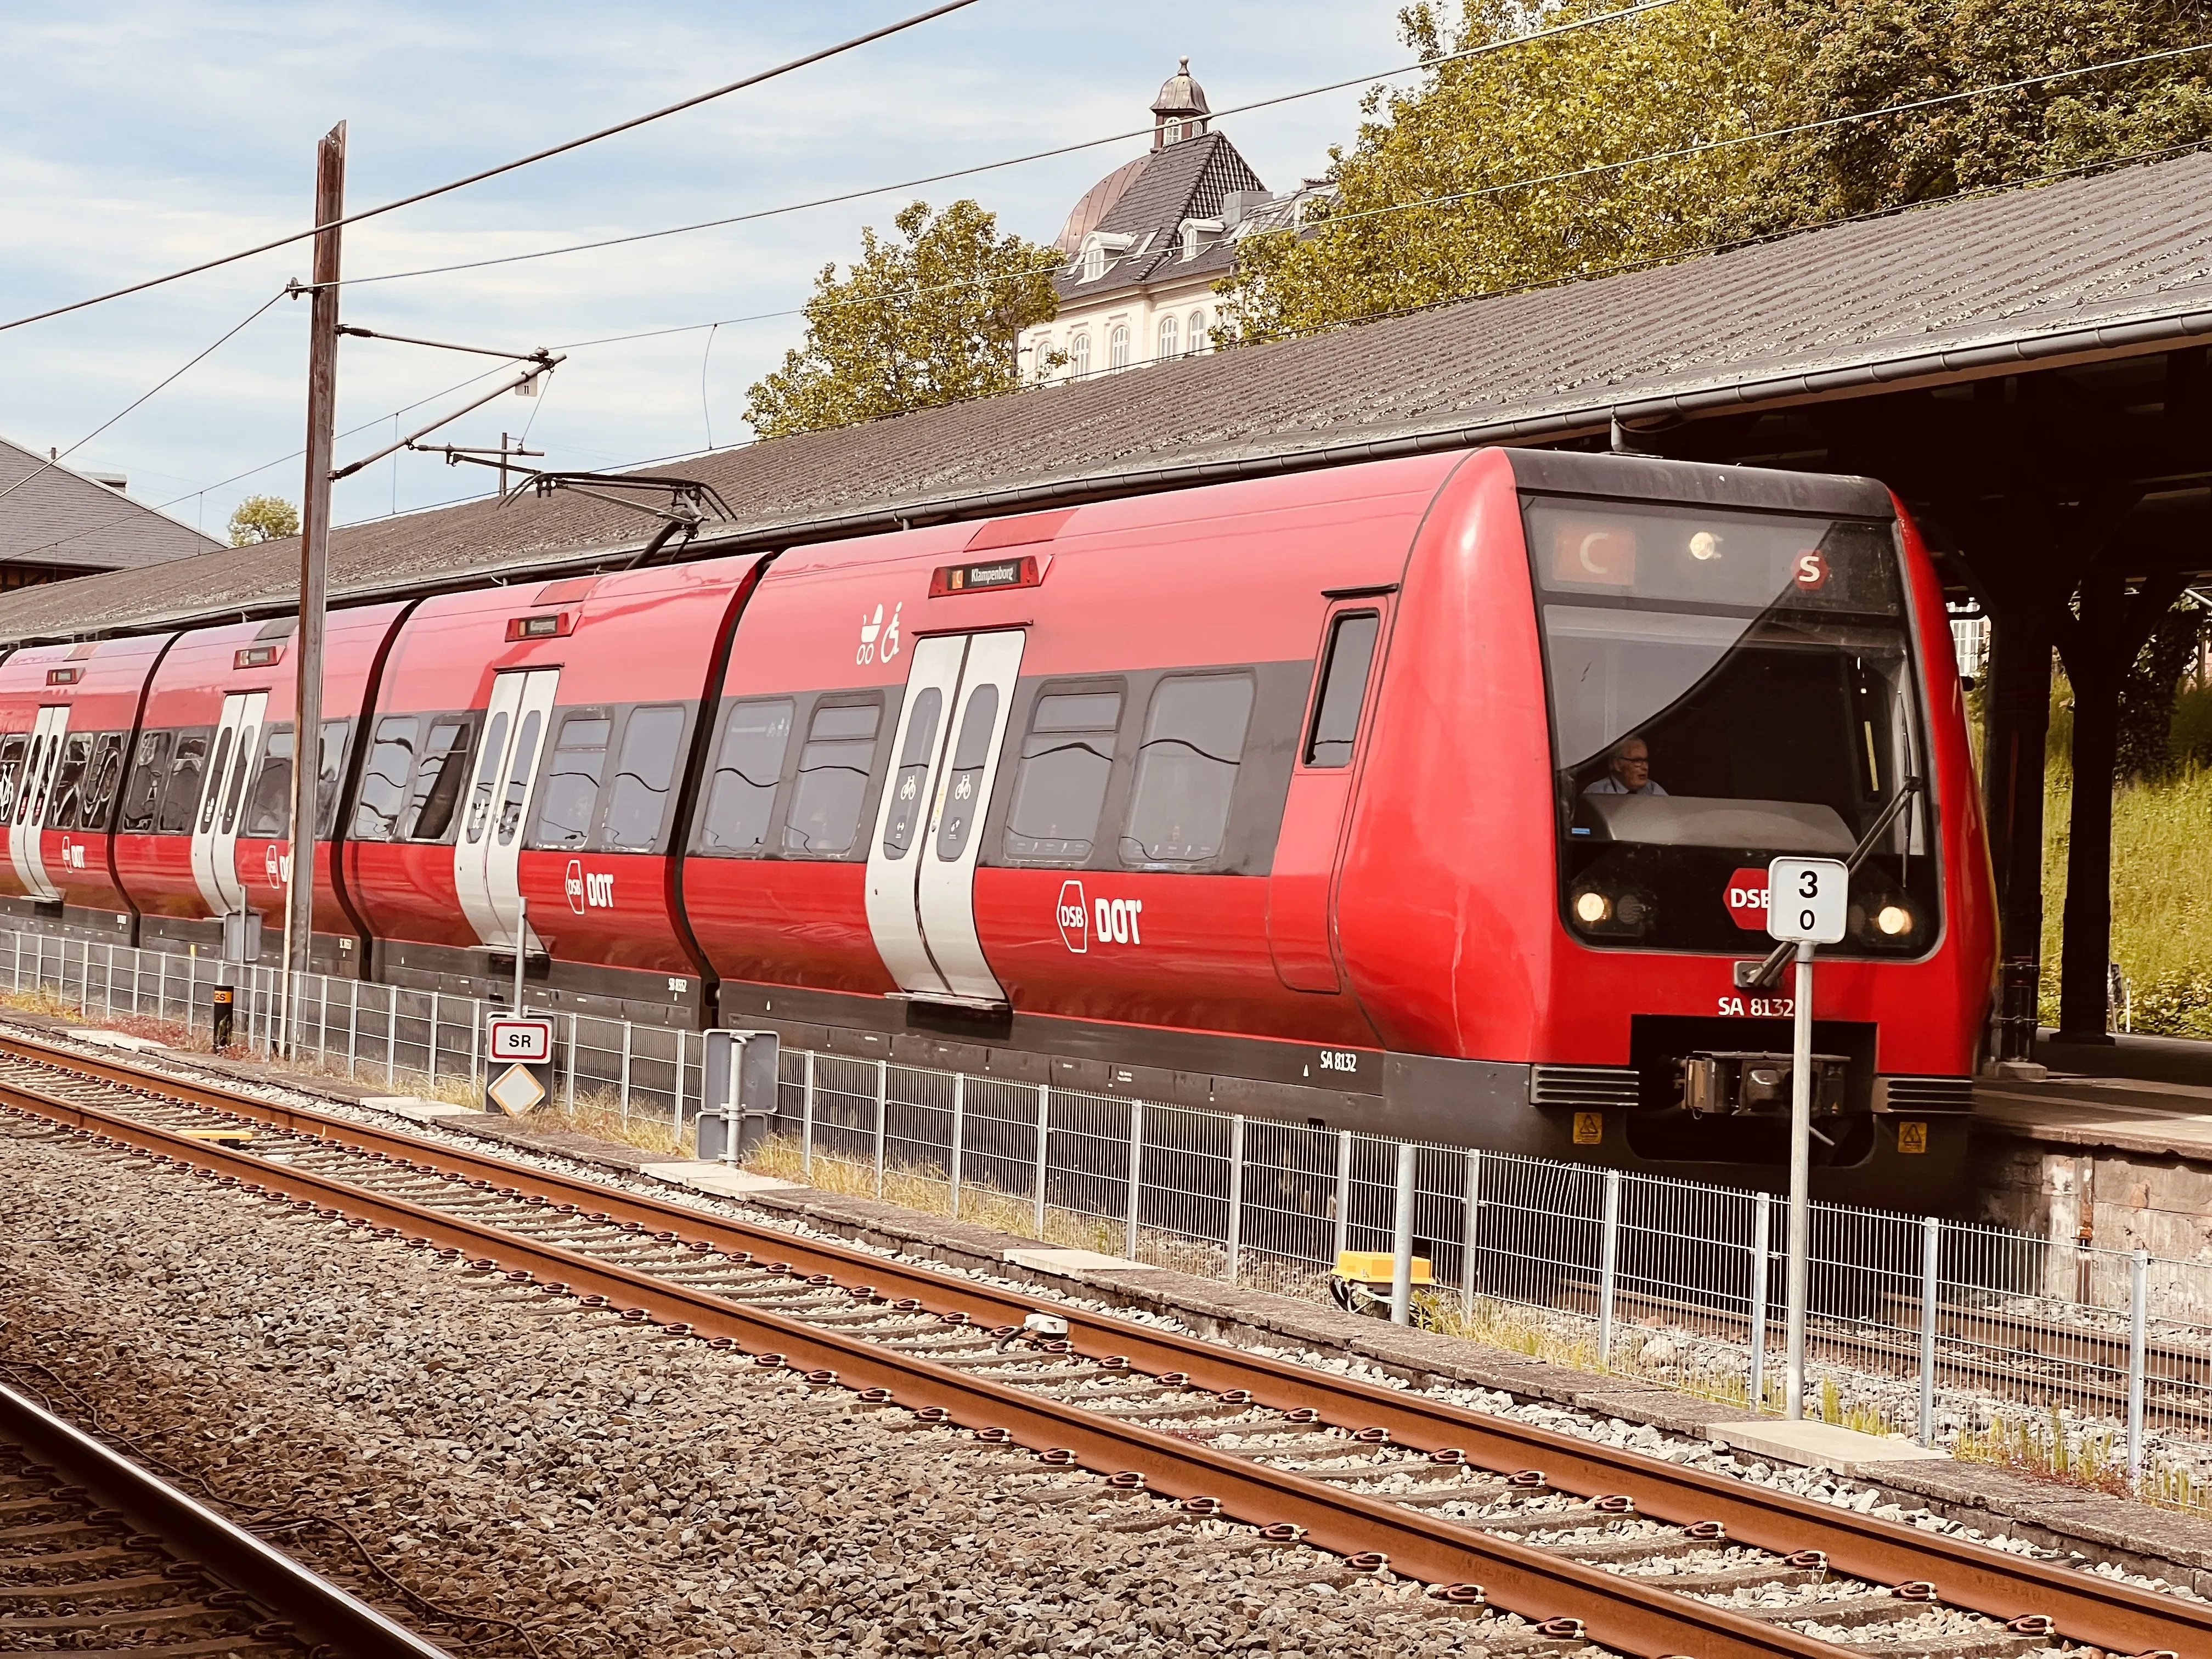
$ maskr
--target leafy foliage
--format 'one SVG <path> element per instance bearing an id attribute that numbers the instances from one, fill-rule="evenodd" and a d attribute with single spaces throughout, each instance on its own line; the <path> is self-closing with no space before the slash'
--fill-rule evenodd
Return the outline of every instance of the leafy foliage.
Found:
<path id="1" fill-rule="evenodd" d="M 933 216 L 926 202 L 915 201 L 896 216 L 897 240 L 863 229 L 861 257 L 841 280 L 835 263 L 823 266 L 806 307 L 805 344 L 750 389 L 746 418 L 763 438 L 817 430 L 1013 390 L 1022 382 L 1016 351 L 1020 330 L 1054 317 L 1058 302 L 1048 276 L 1057 258 L 1052 250 L 997 231 L 995 216 L 963 199 Z"/>
<path id="2" fill-rule="evenodd" d="M 255 495 L 241 501 L 230 518 L 228 528 L 232 546 L 245 546 L 296 535 L 300 530 L 300 517 L 297 509 L 287 501 L 270 495 Z"/>
<path id="3" fill-rule="evenodd" d="M 1310 215 L 1304 233 L 1251 238 L 1223 288 L 1226 332 L 1238 343 L 1286 337 L 1405 308 L 1680 257 L 1711 246 L 2212 138 L 2212 52 L 2113 70 L 1782 137 L 1755 136 L 2206 41 L 2205 0 L 1692 0 L 1468 59 L 1449 55 L 1619 9 L 1621 0 L 1460 0 L 1452 21 L 1431 2 L 1401 13 L 1407 40 L 1434 63 L 1421 85 L 1402 94 L 1371 94 L 1356 143 L 1331 156 L 1340 201 Z"/>

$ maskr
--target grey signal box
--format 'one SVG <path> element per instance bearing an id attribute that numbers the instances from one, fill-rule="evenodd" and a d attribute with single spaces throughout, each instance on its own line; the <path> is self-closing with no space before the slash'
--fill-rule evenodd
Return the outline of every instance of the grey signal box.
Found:
<path id="1" fill-rule="evenodd" d="M 697 1125 L 697 1156 L 703 1160 L 735 1163 L 767 1137 L 769 1123 L 777 1113 L 781 1039 L 776 1032 L 714 1030 L 705 1033 L 703 1091 Z"/>

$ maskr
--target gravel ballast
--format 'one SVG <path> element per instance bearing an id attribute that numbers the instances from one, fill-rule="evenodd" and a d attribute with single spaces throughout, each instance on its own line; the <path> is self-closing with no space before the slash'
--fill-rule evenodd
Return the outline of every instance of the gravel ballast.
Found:
<path id="1" fill-rule="evenodd" d="M 68 1414 L 100 1424 L 342 1583 L 459 1650 L 548 1655 L 1289 1653 L 1420 1655 L 1510 1650 L 1519 1620 L 1431 1614 L 1417 1584 L 1354 1576 L 1317 1552 L 1259 1548 L 1251 1532 L 1216 1522 L 1162 1526 L 1165 1506 L 941 1428 L 683 1340 L 573 1308 L 405 1249 L 13 1120 L 0 1120 L 0 1363 Z"/>

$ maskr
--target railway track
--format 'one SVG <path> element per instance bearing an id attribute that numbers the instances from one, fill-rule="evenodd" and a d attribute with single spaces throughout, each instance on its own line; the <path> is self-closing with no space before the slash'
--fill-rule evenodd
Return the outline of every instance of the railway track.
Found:
<path id="1" fill-rule="evenodd" d="M 0 1385 L 0 1651 L 62 1651 L 92 1659 L 125 1655 L 228 1656 L 231 1659 L 444 1659 L 444 1653 L 12 1389 Z"/>
<path id="2" fill-rule="evenodd" d="M 1259 1528 L 1261 1542 L 1304 1542 L 1340 1555 L 1348 1571 L 1389 1571 L 1429 1583 L 1439 1614 L 1510 1612 L 1492 1654 L 1566 1655 L 1591 1642 L 1643 1659 L 1833 1659 L 1844 1653 L 1962 1659 L 2095 1650 L 2108 1656 L 2212 1653 L 2212 1608 L 1389 1389 L 1036 1300 L 997 1287 L 313 1110 L 11 1037 L 0 1037 L 0 1105 L 322 1224 L 350 1226 L 501 1281 L 544 1312 L 613 1317 L 732 1348 L 863 1400 L 1106 1476 L 1109 1488 L 1170 1501 L 1133 1504 L 1133 1524 L 1196 1524 L 1217 1516 Z"/>

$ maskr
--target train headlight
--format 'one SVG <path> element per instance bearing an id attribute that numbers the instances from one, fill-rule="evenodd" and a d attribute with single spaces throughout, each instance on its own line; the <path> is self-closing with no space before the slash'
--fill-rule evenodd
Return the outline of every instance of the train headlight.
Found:
<path id="1" fill-rule="evenodd" d="M 1594 927 L 1608 921 L 1613 912 L 1612 903 L 1606 896 L 1595 890 L 1587 890 L 1576 896 L 1573 903 L 1574 913 L 1578 920 L 1586 925 Z"/>
<path id="2" fill-rule="evenodd" d="M 1620 939 L 1639 939 L 1650 933 L 1657 918 L 1655 896 L 1621 871 L 1587 872 L 1576 884 L 1569 895 L 1568 913 L 1575 929 L 1585 936 Z"/>
<path id="3" fill-rule="evenodd" d="M 1892 903 L 1882 906 L 1875 918 L 1875 926 L 1881 933 L 1891 938 L 1900 938 L 1912 931 L 1913 919 L 1910 911 L 1899 904 Z"/>

